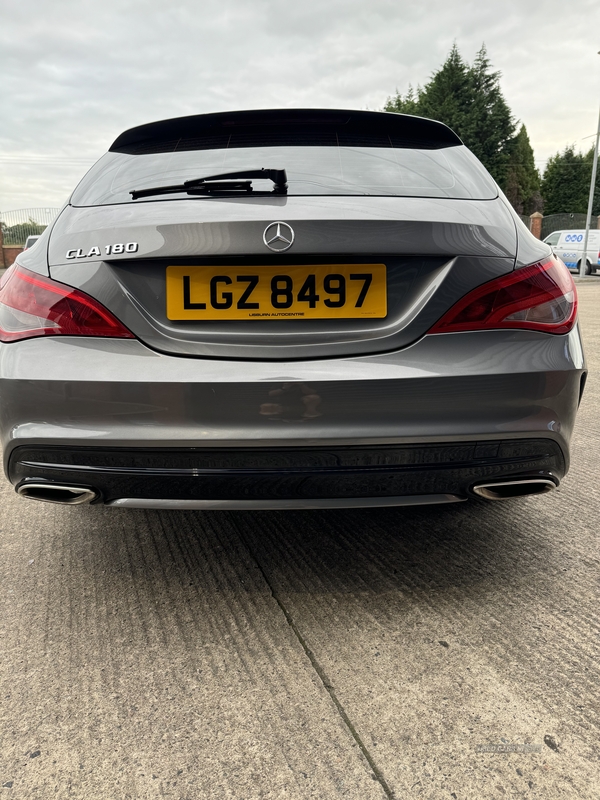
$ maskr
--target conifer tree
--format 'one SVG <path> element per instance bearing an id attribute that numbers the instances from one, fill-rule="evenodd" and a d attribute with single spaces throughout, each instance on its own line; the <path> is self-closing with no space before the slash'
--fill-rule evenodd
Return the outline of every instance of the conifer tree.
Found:
<path id="1" fill-rule="evenodd" d="M 525 125 L 521 125 L 518 133 L 514 138 L 509 160 L 505 190 L 507 197 L 517 212 L 528 215 L 536 211 L 542 210 L 543 204 L 540 192 L 540 176 L 535 164 L 533 152 Z"/>
<path id="2" fill-rule="evenodd" d="M 419 116 L 418 102 L 419 104 L 419 95 L 421 91 L 420 87 L 415 91 L 410 83 L 408 89 L 406 96 L 402 97 L 397 91 L 395 96 L 388 99 L 384 107 L 385 111 Z"/>
<path id="3" fill-rule="evenodd" d="M 492 72 L 485 45 L 482 45 L 470 70 L 472 102 L 466 117 L 462 138 L 465 143 L 483 163 L 502 188 L 505 188 L 508 175 L 508 163 L 514 146 L 515 122 L 500 89 L 500 71 Z"/>
<path id="4" fill-rule="evenodd" d="M 456 45 L 453 45 L 449 55 L 441 69 L 433 74 L 429 82 L 418 94 L 418 110 L 420 115 L 426 117 L 442 121 L 450 127 L 462 138 L 468 127 L 469 113 L 474 104 L 473 82 L 469 67 L 463 60 Z"/>
<path id="5" fill-rule="evenodd" d="M 561 153 L 557 153 L 549 159 L 542 179 L 542 193 L 545 201 L 544 214 L 565 213 L 587 213 L 594 147 L 585 156 L 580 152 L 575 152 L 574 146 L 570 145 Z M 592 212 L 597 215 L 600 211 L 600 175 L 596 181 L 594 202 Z"/>
<path id="6" fill-rule="evenodd" d="M 401 113 L 408 113 L 439 120 L 451 127 L 469 148 L 473 151 L 503 188 L 507 185 L 509 160 L 513 147 L 515 122 L 500 89 L 500 73 L 492 71 L 485 47 L 481 48 L 472 65 L 467 64 L 462 58 L 455 43 L 445 62 L 424 87 L 418 87 L 416 93 L 410 88 L 405 98 L 397 92 L 395 97 L 388 99 L 383 110 Z"/>

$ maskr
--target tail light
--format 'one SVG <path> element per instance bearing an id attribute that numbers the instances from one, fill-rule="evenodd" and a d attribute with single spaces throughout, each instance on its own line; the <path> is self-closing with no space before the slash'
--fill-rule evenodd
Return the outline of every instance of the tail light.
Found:
<path id="1" fill-rule="evenodd" d="M 548 260 L 524 267 L 479 286 L 460 300 L 433 326 L 429 333 L 440 333 L 505 328 L 527 329 L 557 334 L 565 334 L 573 328 L 577 313 L 577 298 L 575 286 L 569 272 L 562 262 L 552 255 Z"/>
<path id="2" fill-rule="evenodd" d="M 32 272 L 19 265 L 13 265 L 0 281 L 0 342 L 9 342 L 36 337 L 57 335 L 135 338 L 133 334 L 103 306 L 91 297 L 78 290 Z"/>

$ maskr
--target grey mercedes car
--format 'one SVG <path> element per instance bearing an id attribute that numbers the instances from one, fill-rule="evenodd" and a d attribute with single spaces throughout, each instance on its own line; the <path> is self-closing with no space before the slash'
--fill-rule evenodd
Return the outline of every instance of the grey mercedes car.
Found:
<path id="1" fill-rule="evenodd" d="M 344 110 L 271 110 L 199 115 L 146 124 L 123 132 L 79 184 L 54 223 L 0 280 L 0 433 L 6 476 L 24 498 L 72 504 L 88 502 L 133 508 L 299 508 L 406 505 L 463 501 L 474 496 L 499 499 L 549 491 L 559 484 L 569 467 L 569 443 L 587 371 L 578 328 L 576 291 L 566 267 L 525 228 L 485 169 L 449 128 L 438 122 L 404 115 Z"/>

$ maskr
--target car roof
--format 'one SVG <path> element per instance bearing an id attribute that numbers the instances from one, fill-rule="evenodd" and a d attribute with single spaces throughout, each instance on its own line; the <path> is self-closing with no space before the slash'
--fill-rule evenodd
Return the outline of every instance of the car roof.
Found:
<path id="1" fill-rule="evenodd" d="M 173 143 L 174 148 L 180 139 L 193 139 L 201 149 L 203 138 L 212 139 L 216 136 L 230 135 L 259 134 L 262 127 L 270 135 L 285 130 L 288 138 L 292 130 L 299 138 L 308 133 L 324 135 L 323 145 L 328 134 L 339 132 L 356 137 L 391 136 L 396 140 L 393 145 L 398 146 L 432 149 L 461 145 L 462 141 L 451 129 L 441 122 L 409 115 L 381 112 L 333 109 L 269 109 L 264 110 L 225 112 L 190 116 L 164 120 L 150 123 L 129 129 L 119 135 L 108 150 L 115 152 L 133 153 L 150 152 L 153 145 Z M 300 138 L 298 144 L 317 144 L 321 141 L 307 141 Z"/>

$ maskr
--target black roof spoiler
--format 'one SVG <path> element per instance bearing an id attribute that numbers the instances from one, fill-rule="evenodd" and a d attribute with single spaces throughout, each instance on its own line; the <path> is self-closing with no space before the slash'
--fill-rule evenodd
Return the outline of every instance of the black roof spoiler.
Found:
<path id="1" fill-rule="evenodd" d="M 463 144 L 461 140 L 451 129 L 441 122 L 414 116 L 385 112 L 326 109 L 272 109 L 204 114 L 157 121 L 125 130 L 114 142 L 108 150 L 127 153 L 158 152 L 163 149 L 160 144 L 175 143 L 179 140 L 193 140 L 199 143 L 204 138 L 213 140 L 227 134 L 258 134 L 257 128 L 262 128 L 269 132 L 297 132 L 304 139 L 309 131 L 317 134 L 314 144 L 321 144 L 321 135 L 333 131 L 344 134 L 344 138 L 389 136 L 396 146 L 436 149 Z M 311 144 L 310 140 L 304 140 L 304 144 Z"/>

